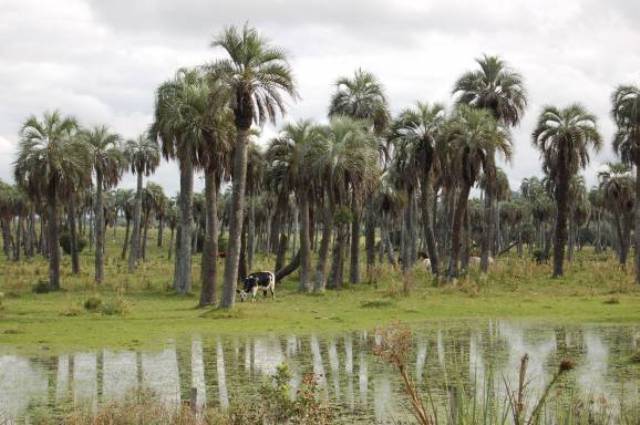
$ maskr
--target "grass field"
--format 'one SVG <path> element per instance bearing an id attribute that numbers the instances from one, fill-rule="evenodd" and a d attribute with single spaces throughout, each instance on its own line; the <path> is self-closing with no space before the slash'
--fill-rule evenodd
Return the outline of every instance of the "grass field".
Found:
<path id="1" fill-rule="evenodd" d="M 70 258 L 63 257 L 62 292 L 38 294 L 32 292 L 33 285 L 47 277 L 47 262 L 41 258 L 17 263 L 0 259 L 0 291 L 4 293 L 0 310 L 0 343 L 6 350 L 35 353 L 99 347 L 136 347 L 162 343 L 169 339 L 195 334 L 268 333 L 317 333 L 370 328 L 396 320 L 408 322 L 491 319 L 504 318 L 542 321 L 610 323 L 640 321 L 640 288 L 633 283 L 631 264 L 625 272 L 617 265 L 612 253 L 596 255 L 586 247 L 568 267 L 565 279 L 550 279 L 550 265 L 537 265 L 528 259 L 510 257 L 500 258 L 486 278 L 473 272 L 455 285 L 434 283 L 427 273 L 418 268 L 407 277 L 411 287 L 409 295 L 403 293 L 403 276 L 387 266 L 376 268 L 374 281 L 319 295 L 304 295 L 296 292 L 296 273 L 278 285 L 276 300 L 261 299 L 254 303 L 238 303 L 234 310 L 196 309 L 199 286 L 199 256 L 195 257 L 193 266 L 194 294 L 187 296 L 175 296 L 171 289 L 173 263 L 167 260 L 166 249 L 156 249 L 155 238 L 150 239 L 148 259 L 134 275 L 127 274 L 126 262 L 119 259 L 119 240 L 110 231 L 105 283 L 97 288 L 93 282 L 93 254 L 88 248 L 82 253 L 82 273 L 76 276 L 70 275 Z M 84 308 L 85 301 L 93 296 L 100 299 L 102 307 L 92 312 Z M 255 269 L 271 269 L 272 258 L 259 257 Z"/>

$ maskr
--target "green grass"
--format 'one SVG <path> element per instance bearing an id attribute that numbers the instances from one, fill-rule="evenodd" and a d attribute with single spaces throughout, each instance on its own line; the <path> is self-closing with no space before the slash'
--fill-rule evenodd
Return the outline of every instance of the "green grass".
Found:
<path id="1" fill-rule="evenodd" d="M 42 258 L 16 263 L 0 259 L 0 291 L 5 294 L 0 309 L 0 342 L 4 349 L 26 352 L 51 352 L 102 347 L 129 348 L 163 343 L 168 339 L 194 334 L 298 333 L 319 333 L 370 328 L 396 320 L 408 322 L 492 319 L 503 318 L 574 323 L 583 322 L 611 323 L 640 321 L 640 289 L 633 282 L 632 270 L 622 270 L 611 255 L 596 255 L 585 249 L 568 268 L 564 279 L 550 279 L 550 265 L 535 265 L 531 261 L 509 257 L 499 259 L 492 272 L 484 278 L 473 272 L 454 286 L 449 284 L 435 285 L 425 272 L 416 269 L 409 278 L 412 289 L 409 296 L 404 295 L 401 274 L 386 267 L 375 268 L 376 281 L 314 296 L 298 294 L 295 274 L 278 286 L 276 300 L 259 298 L 255 303 L 238 303 L 234 310 L 196 309 L 200 257 L 193 258 L 194 295 L 176 296 L 171 290 L 173 263 L 166 259 L 166 249 L 156 249 L 155 238 L 150 239 L 148 259 L 134 275 L 127 274 L 126 262 L 119 259 L 119 240 L 109 231 L 106 280 L 99 289 L 93 282 L 93 254 L 87 249 L 82 255 L 82 273 L 72 277 L 68 257 L 64 256 L 61 293 L 33 294 L 31 287 L 47 276 L 47 262 Z M 86 310 L 83 305 L 90 297 L 99 297 L 104 307 Z M 272 269 L 273 258 L 259 257 L 255 269 Z"/>

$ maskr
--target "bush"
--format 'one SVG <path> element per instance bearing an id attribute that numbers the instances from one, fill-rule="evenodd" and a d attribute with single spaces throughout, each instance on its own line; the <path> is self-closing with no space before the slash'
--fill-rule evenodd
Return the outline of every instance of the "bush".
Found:
<path id="1" fill-rule="evenodd" d="M 103 303 L 101 303 L 100 312 L 105 315 L 126 315 L 129 311 L 129 304 L 122 296 L 118 296 L 113 299 Z"/>
<path id="2" fill-rule="evenodd" d="M 50 286 L 48 281 L 46 280 L 40 280 L 32 287 L 32 291 L 37 294 L 42 294 L 50 292 Z"/>
<path id="3" fill-rule="evenodd" d="M 60 237 L 60 245 L 66 255 L 71 255 L 71 238 L 69 232 L 63 232 Z M 77 240 L 77 244 L 76 248 L 78 253 L 83 251 L 87 244 L 86 239 L 78 237 Z"/>
<path id="4" fill-rule="evenodd" d="M 89 311 L 96 311 L 102 305 L 102 301 L 99 297 L 93 296 L 84 301 L 84 308 Z"/>

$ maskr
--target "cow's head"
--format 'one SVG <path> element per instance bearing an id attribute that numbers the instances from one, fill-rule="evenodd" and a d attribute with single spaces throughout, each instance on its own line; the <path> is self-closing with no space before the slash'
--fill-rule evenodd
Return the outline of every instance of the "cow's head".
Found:
<path id="1" fill-rule="evenodd" d="M 250 276 L 243 279 L 243 287 L 242 289 L 238 288 L 236 292 L 240 295 L 240 299 L 242 303 L 249 296 L 252 291 L 253 287 L 257 285 L 257 281 L 256 281 L 255 277 Z"/>

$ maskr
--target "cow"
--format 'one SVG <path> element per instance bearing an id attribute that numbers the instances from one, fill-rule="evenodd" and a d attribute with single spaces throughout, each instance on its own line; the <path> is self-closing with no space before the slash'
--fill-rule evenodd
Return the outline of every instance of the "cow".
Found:
<path id="1" fill-rule="evenodd" d="M 255 300 L 258 290 L 262 290 L 265 298 L 270 291 L 272 298 L 275 298 L 275 283 L 276 281 L 274 273 L 269 271 L 262 271 L 249 274 L 246 278 L 243 279 L 243 290 L 238 289 L 237 291 L 240 295 L 241 302 L 251 295 L 252 301 Z"/>

